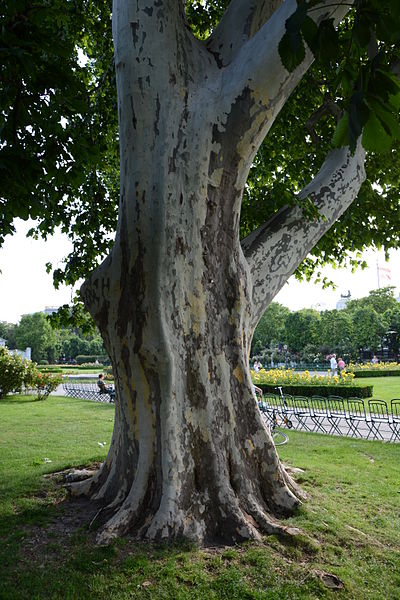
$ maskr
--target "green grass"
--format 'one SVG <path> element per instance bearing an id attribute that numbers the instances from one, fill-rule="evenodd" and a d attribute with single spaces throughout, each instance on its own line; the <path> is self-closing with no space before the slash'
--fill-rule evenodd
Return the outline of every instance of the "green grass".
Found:
<path id="1" fill-rule="evenodd" d="M 53 397 L 41 403 L 25 397 L 14 397 L 0 402 L 0 598 L 6 600 L 54 598 L 60 599 L 229 600 L 263 600 L 331 598 L 378 599 L 398 599 L 400 586 L 400 533 L 399 522 L 400 476 L 399 471 L 400 445 L 325 436 L 291 431 L 289 444 L 279 449 L 284 462 L 304 470 L 295 476 L 309 495 L 308 501 L 288 523 L 303 530 L 300 535 L 290 541 L 268 536 L 259 544 L 250 543 L 230 548 L 197 549 L 187 544 L 168 546 L 131 543 L 126 538 L 107 548 L 94 547 L 91 536 L 84 528 L 70 537 L 59 534 L 55 526 L 63 512 L 64 493 L 42 476 L 49 472 L 104 459 L 107 448 L 97 445 L 111 438 L 114 406 L 81 400 Z M 343 590 L 330 590 L 321 580 L 320 573 L 332 573 L 344 583 Z"/>
<path id="2" fill-rule="evenodd" d="M 363 378 L 362 380 L 363 384 L 369 385 L 373 385 L 373 397 L 380 399 L 385 400 L 390 403 L 390 400 L 394 398 L 400 398 L 400 377 L 384 377 L 378 378 L 372 377 L 374 378 Z"/>
<path id="3" fill-rule="evenodd" d="M 108 404 L 89 402 L 83 400 L 52 396 L 44 401 L 37 401 L 33 396 L 15 396 L 0 400 L 0 517 L 2 523 L 14 512 L 12 507 L 22 499 L 23 504 L 27 495 L 37 489 L 43 474 L 90 462 L 104 459 L 111 438 L 114 416 L 114 407 Z"/>

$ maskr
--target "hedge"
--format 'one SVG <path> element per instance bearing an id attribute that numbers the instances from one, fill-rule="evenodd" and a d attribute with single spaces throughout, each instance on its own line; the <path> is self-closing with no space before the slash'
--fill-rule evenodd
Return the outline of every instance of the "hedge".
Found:
<path id="1" fill-rule="evenodd" d="M 38 370 L 42 373 L 51 373 L 58 374 L 63 372 L 63 369 L 59 366 L 51 366 L 53 365 L 47 366 L 43 366 L 39 365 L 38 368 Z"/>
<path id="2" fill-rule="evenodd" d="M 339 396 L 343 398 L 351 397 L 364 398 L 368 398 L 373 396 L 373 385 L 364 386 L 322 385 L 285 385 L 283 384 L 278 387 L 282 387 L 283 392 L 290 395 L 310 397 L 316 395 L 325 397 L 332 396 Z M 261 388 L 264 393 L 279 393 L 276 384 L 266 384 L 258 383 L 257 386 Z"/>
<path id="3" fill-rule="evenodd" d="M 354 371 L 354 377 L 357 378 L 382 377 L 395 376 L 400 376 L 400 369 L 394 370 L 381 370 L 375 369 L 373 370 L 360 370 Z"/>
<path id="4" fill-rule="evenodd" d="M 108 356 L 104 355 L 80 355 L 76 356 L 76 362 L 80 365 L 86 363 L 94 363 L 97 361 L 100 367 L 100 365 L 109 364 L 110 360 Z"/>

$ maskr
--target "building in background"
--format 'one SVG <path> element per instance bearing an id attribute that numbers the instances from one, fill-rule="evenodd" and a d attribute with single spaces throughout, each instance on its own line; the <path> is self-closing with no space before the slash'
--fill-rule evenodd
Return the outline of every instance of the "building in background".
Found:
<path id="1" fill-rule="evenodd" d="M 16 354 L 20 356 L 24 359 L 31 360 L 31 349 L 32 348 L 28 347 L 24 350 L 17 350 L 19 349 L 12 350 L 7 349 L 10 354 Z M 7 340 L 3 338 L 0 338 L 0 347 L 6 347 Z"/>
<path id="2" fill-rule="evenodd" d="M 336 304 L 336 308 L 337 310 L 341 310 L 345 309 L 347 304 L 351 298 L 351 294 L 350 290 L 346 293 L 348 294 L 341 294 L 341 296 L 339 300 Z"/>
<path id="3" fill-rule="evenodd" d="M 57 313 L 59 307 L 50 307 L 46 306 L 42 312 L 44 314 L 47 316 L 48 316 L 54 313 Z"/>

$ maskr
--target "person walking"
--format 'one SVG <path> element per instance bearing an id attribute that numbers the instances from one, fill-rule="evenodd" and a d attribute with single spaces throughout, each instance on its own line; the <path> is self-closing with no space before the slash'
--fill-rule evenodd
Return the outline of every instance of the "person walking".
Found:
<path id="1" fill-rule="evenodd" d="M 337 363 L 337 364 L 339 375 L 342 379 L 343 377 L 342 371 L 343 372 L 345 368 L 345 366 L 346 366 L 344 361 L 343 358 L 339 357 Z"/>
<path id="2" fill-rule="evenodd" d="M 337 375 L 337 370 L 338 366 L 336 358 L 336 354 L 332 354 L 330 360 L 330 367 L 332 375 L 333 376 Z"/>

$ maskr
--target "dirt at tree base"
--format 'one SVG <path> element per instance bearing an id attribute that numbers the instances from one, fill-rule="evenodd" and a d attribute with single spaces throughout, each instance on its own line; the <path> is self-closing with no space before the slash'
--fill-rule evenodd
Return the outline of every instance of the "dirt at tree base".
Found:
<path id="1" fill-rule="evenodd" d="M 66 487 L 70 474 L 73 478 L 81 473 L 86 473 L 85 477 L 93 475 L 102 463 L 98 463 L 80 468 L 70 468 L 59 472 L 46 474 L 44 478 L 51 481 L 53 485 L 47 490 L 39 491 L 36 495 L 42 505 L 54 508 L 56 512 L 42 525 L 25 526 L 24 535 L 21 539 L 20 556 L 23 563 L 34 563 L 39 569 L 51 564 L 64 564 L 68 559 L 68 548 L 74 545 L 74 535 L 84 534 L 88 546 L 96 546 L 96 535 L 98 531 L 98 517 L 102 511 L 102 504 L 85 497 L 73 497 L 68 494 Z M 123 537 L 129 542 L 118 550 L 118 561 L 133 553 L 140 545 L 153 546 L 153 542 L 144 542 L 136 539 L 128 533 Z M 215 544 L 201 548 L 206 552 L 219 552 L 226 548 L 225 544 Z M 287 527 L 287 535 L 290 537 L 302 532 L 296 528 Z"/>

